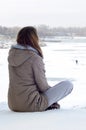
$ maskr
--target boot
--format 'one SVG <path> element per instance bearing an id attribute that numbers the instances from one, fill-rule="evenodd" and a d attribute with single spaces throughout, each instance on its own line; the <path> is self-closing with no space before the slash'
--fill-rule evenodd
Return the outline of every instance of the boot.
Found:
<path id="1" fill-rule="evenodd" d="M 60 109 L 60 105 L 57 103 L 53 103 L 51 106 L 46 109 L 46 110 L 59 109 Z"/>

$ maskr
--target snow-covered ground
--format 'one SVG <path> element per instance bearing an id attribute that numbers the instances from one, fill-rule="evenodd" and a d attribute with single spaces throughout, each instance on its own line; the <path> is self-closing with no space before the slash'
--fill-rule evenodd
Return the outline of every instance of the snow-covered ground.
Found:
<path id="1" fill-rule="evenodd" d="M 61 110 L 52 110 L 43 112 L 27 113 L 18 113 L 10 111 L 7 105 L 7 99 L 8 83 L 9 85 L 8 78 L 8 67 L 7 58 L 9 49 L 0 49 L 0 98 L 0 130 L 14 130 L 18 129 L 25 130 L 45 130 L 73 130 L 86 130 L 86 43 L 47 43 L 47 46 L 43 47 L 44 59 L 46 71 L 46 75 L 49 83 L 52 86 L 59 82 L 63 80 L 69 80 L 74 84 L 74 88 L 71 94 L 59 102 L 61 106 Z M 76 65 L 76 60 L 78 60 L 78 62 Z"/>
<path id="2" fill-rule="evenodd" d="M 47 75 L 49 84 L 53 85 L 62 80 L 68 79 L 69 80 L 74 84 L 74 89 L 72 93 L 66 98 L 60 102 L 62 107 L 70 108 L 75 107 L 86 107 L 86 43 L 51 43 L 53 44 L 48 44 L 46 45 L 48 46 L 43 48 L 45 59 L 46 75 Z M 78 60 L 78 62 L 76 65 L 76 60 Z"/>

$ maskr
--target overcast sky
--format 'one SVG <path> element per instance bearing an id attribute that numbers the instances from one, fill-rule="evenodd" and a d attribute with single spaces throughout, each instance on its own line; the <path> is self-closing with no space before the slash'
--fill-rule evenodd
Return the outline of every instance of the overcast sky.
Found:
<path id="1" fill-rule="evenodd" d="M 45 24 L 54 27 L 62 26 L 66 27 L 73 26 L 82 26 L 80 27 L 86 26 L 86 0 L 0 0 L 0 25 L 5 26 L 20 26 L 35 25 Z"/>

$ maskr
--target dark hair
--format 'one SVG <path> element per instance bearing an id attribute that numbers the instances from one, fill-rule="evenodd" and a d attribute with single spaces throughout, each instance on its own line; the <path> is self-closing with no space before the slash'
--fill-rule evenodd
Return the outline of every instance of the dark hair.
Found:
<path id="1" fill-rule="evenodd" d="M 40 56 L 43 57 L 42 51 L 40 46 L 39 43 L 39 38 L 38 37 L 36 28 L 35 28 L 31 26 L 28 26 L 23 28 L 18 32 L 17 39 L 17 43 L 23 46 L 27 47 L 29 45 L 34 48 L 38 51 Z"/>

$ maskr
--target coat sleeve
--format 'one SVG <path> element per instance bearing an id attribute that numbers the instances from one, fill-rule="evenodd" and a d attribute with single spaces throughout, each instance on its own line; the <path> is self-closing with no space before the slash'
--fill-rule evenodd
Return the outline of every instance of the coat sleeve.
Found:
<path id="1" fill-rule="evenodd" d="M 40 92 L 44 92 L 45 91 L 49 88 L 51 87 L 48 85 L 47 79 L 45 75 L 45 71 L 44 64 L 42 58 L 38 56 L 38 57 L 35 58 L 33 65 L 33 70 L 35 81 Z"/>

